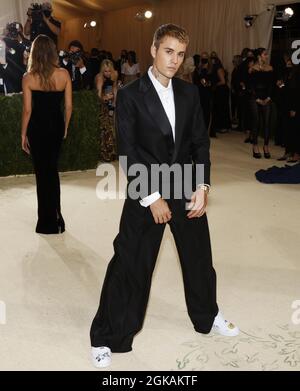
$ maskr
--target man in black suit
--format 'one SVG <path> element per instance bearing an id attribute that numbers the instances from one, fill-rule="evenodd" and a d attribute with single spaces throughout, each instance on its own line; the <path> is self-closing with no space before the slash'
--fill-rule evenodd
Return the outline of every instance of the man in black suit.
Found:
<path id="1" fill-rule="evenodd" d="M 6 45 L 6 64 L 0 64 L 0 93 L 6 93 L 4 94 L 15 93 L 20 93 L 22 90 L 22 80 L 23 76 L 26 71 L 26 67 L 24 64 L 24 45 L 18 41 L 17 36 L 13 38 L 9 36 L 2 38 Z"/>
<path id="2" fill-rule="evenodd" d="M 196 181 L 195 174 L 191 179 L 175 175 L 167 181 L 162 179 L 158 181 L 148 180 L 145 176 L 140 182 L 139 190 L 135 193 L 132 185 L 138 182 L 138 177 L 128 170 L 128 189 L 120 224 L 120 230 L 114 242 L 115 253 L 108 267 L 102 290 L 99 308 L 91 327 L 92 360 L 96 367 L 105 367 L 111 363 L 111 352 L 127 352 L 131 350 L 134 336 L 141 330 L 146 310 L 151 284 L 152 275 L 166 223 L 168 223 L 174 236 L 182 268 L 186 302 L 189 316 L 197 332 L 206 334 L 213 330 L 221 335 L 234 336 L 239 333 L 239 329 L 231 323 L 225 320 L 219 312 L 216 300 L 216 276 L 212 261 L 208 224 L 205 211 L 210 183 L 209 137 L 203 119 L 198 90 L 195 86 L 179 79 L 173 78 L 183 61 L 189 40 L 186 31 L 179 26 L 168 24 L 160 27 L 155 33 L 151 53 L 154 60 L 153 65 L 141 79 L 135 81 L 119 91 L 116 106 L 116 112 L 119 155 L 127 158 L 129 168 L 136 164 L 145 168 L 150 175 L 158 165 L 183 167 L 193 163 L 202 167 L 204 173 L 202 181 Z M 184 195 L 178 198 L 178 188 L 189 181 L 195 184 L 189 198 Z M 163 195 L 167 193 L 164 188 L 166 184 L 171 185 L 169 198 Z M 139 193 L 141 198 L 135 199 Z"/>
<path id="3" fill-rule="evenodd" d="M 72 81 L 72 85 L 73 91 L 77 91 L 89 88 L 90 82 L 90 72 L 89 67 L 86 60 L 85 61 L 83 50 L 83 46 L 80 41 L 75 40 L 70 43 L 68 48 L 70 57 L 64 57 L 61 61 L 61 66 L 66 69 L 69 73 Z M 78 57 L 74 57 L 76 61 L 72 61 L 72 56 L 76 53 Z"/>

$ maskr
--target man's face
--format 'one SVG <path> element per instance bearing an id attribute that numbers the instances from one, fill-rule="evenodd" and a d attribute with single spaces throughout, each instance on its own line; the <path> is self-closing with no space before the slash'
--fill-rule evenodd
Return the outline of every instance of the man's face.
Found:
<path id="1" fill-rule="evenodd" d="M 75 46 L 71 46 L 69 50 L 71 53 L 75 53 L 80 51 L 80 48 L 79 48 Z"/>
<path id="2" fill-rule="evenodd" d="M 152 44 L 151 51 L 152 56 L 154 59 L 154 65 L 161 74 L 169 79 L 173 78 L 176 73 L 183 62 L 186 51 L 187 46 L 185 43 L 181 43 L 178 39 L 172 37 L 166 36 L 162 41 L 158 49 Z"/>

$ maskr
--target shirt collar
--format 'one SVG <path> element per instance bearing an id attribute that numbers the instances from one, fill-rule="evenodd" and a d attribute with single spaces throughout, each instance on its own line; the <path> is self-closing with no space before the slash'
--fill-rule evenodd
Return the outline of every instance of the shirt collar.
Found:
<path id="1" fill-rule="evenodd" d="M 152 72 L 153 66 L 151 66 L 148 71 L 148 73 L 149 77 L 153 84 L 155 88 L 158 92 L 163 92 L 172 91 L 173 89 L 172 84 L 172 80 L 171 78 L 167 87 L 163 86 L 154 76 Z"/>

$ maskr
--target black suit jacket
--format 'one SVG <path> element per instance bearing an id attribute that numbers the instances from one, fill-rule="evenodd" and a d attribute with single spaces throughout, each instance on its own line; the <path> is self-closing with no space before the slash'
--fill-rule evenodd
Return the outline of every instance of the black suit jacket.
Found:
<path id="1" fill-rule="evenodd" d="M 88 64 L 85 64 L 87 70 L 82 75 L 78 67 L 75 68 L 75 78 L 73 81 L 72 67 L 72 63 L 69 61 L 66 66 L 61 60 L 61 67 L 65 68 L 68 71 L 71 78 L 72 82 L 73 91 L 77 91 L 88 88 L 90 84 L 90 72 Z"/>
<path id="2" fill-rule="evenodd" d="M 7 66 L 5 69 L 4 66 L 0 64 L 0 79 L 2 79 L 4 84 L 0 85 L 0 93 L 4 93 L 5 92 L 4 85 L 5 83 L 7 93 L 20 93 L 22 90 L 22 81 L 23 75 L 25 72 L 25 67 L 22 68 L 22 67 L 14 63 L 8 62 Z"/>
<path id="3" fill-rule="evenodd" d="M 210 184 L 210 156 L 209 152 L 210 142 L 207 129 L 204 122 L 198 89 L 193 85 L 177 78 L 172 79 L 174 96 L 176 121 L 175 132 L 175 144 L 173 139 L 171 126 L 159 97 L 147 73 L 143 77 L 127 85 L 118 92 L 116 107 L 116 120 L 118 151 L 119 156 L 127 156 L 129 167 L 136 163 L 141 163 L 145 165 L 150 173 L 151 164 L 166 164 L 171 165 L 177 162 L 182 168 L 184 164 L 204 164 L 204 174 L 203 183 Z M 148 191 L 141 195 L 141 199 L 157 190 L 161 193 L 162 182 L 157 188 L 151 188 L 151 177 L 149 174 L 148 183 Z M 129 183 L 138 176 L 128 175 Z"/>

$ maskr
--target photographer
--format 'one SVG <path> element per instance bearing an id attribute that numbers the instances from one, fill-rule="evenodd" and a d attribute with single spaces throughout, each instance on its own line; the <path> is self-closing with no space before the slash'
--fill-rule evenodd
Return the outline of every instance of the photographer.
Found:
<path id="1" fill-rule="evenodd" d="M 34 3 L 33 2 L 27 12 L 28 18 L 24 27 L 25 35 L 30 35 L 30 40 L 33 41 L 37 36 L 41 34 L 46 35 L 52 39 L 57 46 L 58 37 L 60 33 L 61 29 L 61 23 L 55 19 L 51 16 L 53 11 L 51 3 L 46 2 L 42 4 Z"/>
<path id="2" fill-rule="evenodd" d="M 8 94 L 11 93 L 18 93 L 22 91 L 22 77 L 26 70 L 26 59 L 25 52 L 28 50 L 26 41 L 22 33 L 23 29 L 21 24 L 16 22 L 8 23 L 5 30 L 5 36 L 2 40 L 4 57 L 1 61 L 0 68 L 0 93 Z"/>
<path id="3" fill-rule="evenodd" d="M 61 65 L 63 68 L 67 69 L 70 75 L 72 82 L 73 90 L 76 91 L 86 89 L 88 89 L 90 82 L 90 75 L 89 68 L 87 64 L 87 60 L 84 57 L 83 52 L 84 52 L 82 44 L 78 41 L 72 41 L 69 45 L 67 53 L 63 53 L 63 56 L 60 55 Z"/>

